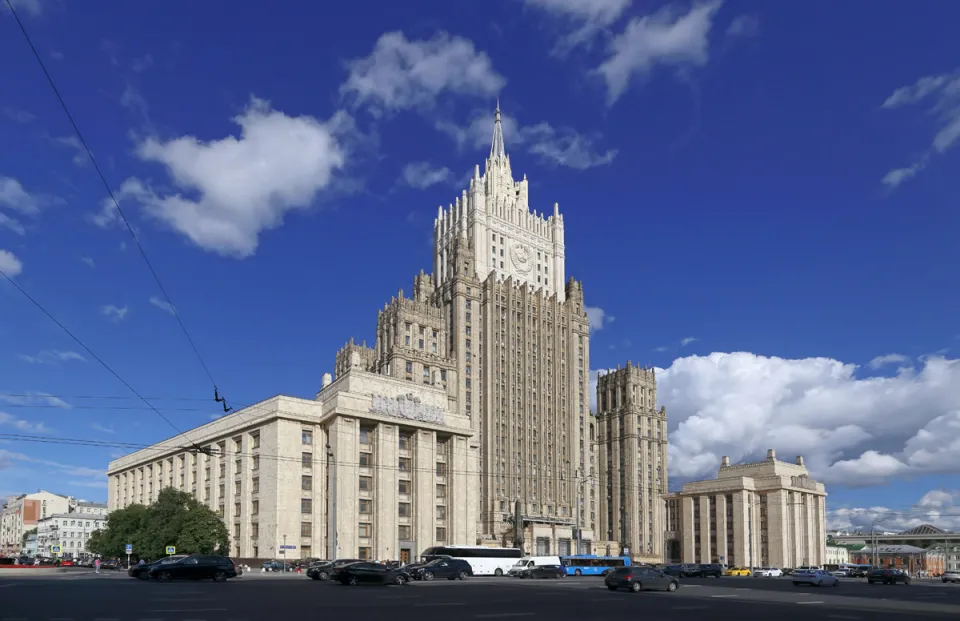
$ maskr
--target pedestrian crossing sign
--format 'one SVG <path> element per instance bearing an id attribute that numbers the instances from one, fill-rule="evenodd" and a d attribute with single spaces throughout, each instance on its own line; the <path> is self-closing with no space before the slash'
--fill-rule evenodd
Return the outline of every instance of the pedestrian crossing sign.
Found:
<path id="1" fill-rule="evenodd" d="M 51 546 L 51 552 L 54 554 L 60 554 L 61 552 L 61 546 L 56 545 L 52 545 L 54 546 Z"/>
<path id="2" fill-rule="evenodd" d="M 165 550 L 167 555 L 172 555 L 176 554 L 176 547 L 174 546 L 166 546 Z"/>

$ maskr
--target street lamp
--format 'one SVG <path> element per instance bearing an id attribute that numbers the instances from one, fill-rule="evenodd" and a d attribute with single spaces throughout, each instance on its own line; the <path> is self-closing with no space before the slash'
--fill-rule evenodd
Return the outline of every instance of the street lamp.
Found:
<path id="1" fill-rule="evenodd" d="M 337 559 L 338 549 L 337 504 L 335 489 L 336 485 L 336 465 L 335 456 L 329 443 L 326 446 L 326 451 L 328 467 L 327 472 L 328 481 L 327 488 L 328 516 L 327 520 L 328 524 L 327 534 L 328 540 L 329 558 L 333 560 Z"/>
<path id="2" fill-rule="evenodd" d="M 871 526 L 871 541 L 872 565 L 874 567 L 879 567 L 879 559 L 877 547 L 878 547 L 878 536 L 875 529 L 877 525 L 881 524 L 884 521 L 881 517 L 872 521 Z"/>

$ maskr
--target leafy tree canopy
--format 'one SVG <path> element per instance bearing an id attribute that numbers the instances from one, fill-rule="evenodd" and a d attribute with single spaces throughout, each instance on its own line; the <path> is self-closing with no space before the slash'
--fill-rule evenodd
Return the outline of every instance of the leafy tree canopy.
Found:
<path id="1" fill-rule="evenodd" d="M 88 543 L 88 549 L 105 557 L 124 557 L 126 544 L 132 544 L 135 555 L 141 558 L 157 559 L 166 555 L 165 548 L 170 545 L 176 546 L 177 553 L 228 553 L 229 537 L 226 526 L 216 513 L 200 503 L 189 494 L 170 488 L 161 490 L 155 503 L 149 506 L 135 504 L 110 513 L 105 529 L 93 533 Z"/>

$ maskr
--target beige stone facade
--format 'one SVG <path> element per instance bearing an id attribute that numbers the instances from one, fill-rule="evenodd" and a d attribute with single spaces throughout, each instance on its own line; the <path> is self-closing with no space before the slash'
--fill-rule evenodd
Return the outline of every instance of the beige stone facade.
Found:
<path id="1" fill-rule="evenodd" d="M 795 463 L 779 461 L 771 448 L 764 462 L 731 465 L 727 457 L 723 458 L 717 479 L 683 484 L 681 492 L 667 496 L 668 555 L 674 561 L 679 550 L 680 561 L 687 563 L 719 562 L 731 566 L 794 568 L 803 565 L 821 565 L 826 562 L 825 489 L 822 483 L 810 479 L 802 457 L 797 457 Z"/>
<path id="2" fill-rule="evenodd" d="M 348 557 L 413 560 L 427 547 L 447 543 L 468 543 L 473 540 L 478 502 L 478 451 L 468 418 L 450 410 L 445 389 L 415 384 L 363 371 L 358 353 L 335 382 L 328 375 L 315 401 L 283 396 L 271 398 L 156 445 L 111 462 L 109 469 L 109 509 L 154 502 L 162 487 L 171 487 L 190 493 L 223 517 L 231 536 L 231 554 L 240 557 Z M 194 445 L 208 449 L 210 454 L 189 450 Z M 282 552 L 281 545 L 295 546 Z"/>
<path id="3" fill-rule="evenodd" d="M 531 211 L 527 178 L 514 180 L 509 156 L 505 153 L 500 114 L 496 111 L 491 151 L 482 174 L 477 166 L 466 190 L 446 209 L 440 208 L 434 224 L 434 274 L 419 273 L 414 280 L 412 294 L 399 293 L 379 311 L 375 346 L 347 344 L 337 357 L 337 373 L 354 351 L 366 370 L 417 385 L 434 385 L 446 390 L 450 409 L 468 417 L 479 450 L 480 500 L 473 537 L 464 543 L 513 544 L 515 501 L 521 500 L 526 548 L 552 554 L 569 553 L 576 534 L 577 499 L 585 495 L 583 479 L 595 472 L 595 453 L 590 435 L 592 422 L 589 410 L 589 326 L 581 283 L 565 279 L 564 221 L 555 203 L 550 216 Z M 592 542 L 596 511 L 582 505 L 580 538 Z"/>
<path id="4" fill-rule="evenodd" d="M 597 384 L 600 511 L 599 532 L 609 540 L 618 542 L 635 560 L 661 562 L 665 553 L 666 506 L 663 498 L 668 488 L 667 459 L 667 421 L 665 408 L 657 409 L 656 380 L 654 370 L 635 366 L 628 361 L 625 367 L 599 375 Z"/>

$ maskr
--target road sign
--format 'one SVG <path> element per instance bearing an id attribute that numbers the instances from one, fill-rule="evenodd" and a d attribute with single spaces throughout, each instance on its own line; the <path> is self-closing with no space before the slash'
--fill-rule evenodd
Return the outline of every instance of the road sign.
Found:
<path id="1" fill-rule="evenodd" d="M 165 550 L 167 555 L 172 555 L 176 554 L 176 547 L 174 546 L 166 546 Z"/>
<path id="2" fill-rule="evenodd" d="M 294 545 L 281 545 L 280 548 L 282 550 L 296 550 L 298 546 Z"/>
<path id="3" fill-rule="evenodd" d="M 131 544 L 126 544 L 126 554 L 128 555 L 132 554 L 133 550 L 133 545 Z"/>
<path id="4" fill-rule="evenodd" d="M 54 554 L 60 554 L 61 552 L 61 546 L 55 545 L 51 547 L 51 552 Z"/>

